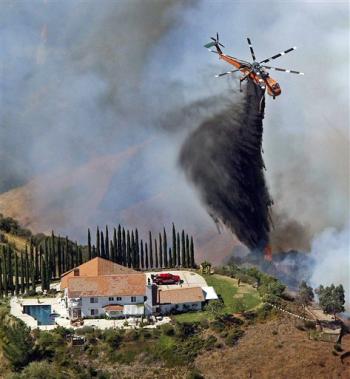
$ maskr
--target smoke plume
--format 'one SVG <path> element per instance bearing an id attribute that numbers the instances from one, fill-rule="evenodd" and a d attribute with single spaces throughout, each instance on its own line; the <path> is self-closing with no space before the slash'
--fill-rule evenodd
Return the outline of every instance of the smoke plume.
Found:
<path id="1" fill-rule="evenodd" d="M 182 148 L 180 155 L 180 163 L 189 178 L 199 190 L 201 197 L 209 212 L 215 221 L 220 221 L 232 230 L 245 245 L 252 249 L 263 249 L 268 242 L 269 224 L 269 207 L 271 203 L 264 176 L 264 165 L 261 152 L 263 127 L 264 101 L 262 90 L 249 81 L 245 97 L 240 104 L 232 104 L 225 110 L 204 121 L 196 130 L 189 135 Z"/>

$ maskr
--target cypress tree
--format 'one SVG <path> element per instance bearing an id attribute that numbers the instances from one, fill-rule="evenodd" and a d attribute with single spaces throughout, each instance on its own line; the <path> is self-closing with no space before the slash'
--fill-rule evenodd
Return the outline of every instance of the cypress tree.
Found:
<path id="1" fill-rule="evenodd" d="M 97 256 L 95 244 L 94 246 L 93 244 L 92 249 L 92 257 L 95 258 Z"/>
<path id="2" fill-rule="evenodd" d="M 176 244 L 177 250 L 177 266 L 180 267 L 181 267 L 181 252 L 180 239 L 180 235 L 181 234 L 177 233 L 177 240 Z"/>
<path id="3" fill-rule="evenodd" d="M 193 238 L 191 235 L 190 246 L 190 255 L 191 267 L 194 268 L 195 268 L 196 264 L 195 265 L 194 251 L 194 247 Z"/>
<path id="4" fill-rule="evenodd" d="M 168 267 L 168 254 L 167 241 L 167 237 L 165 227 L 163 229 L 163 245 L 164 261 L 164 265 L 167 269 Z"/>
<path id="5" fill-rule="evenodd" d="M 2 249 L 2 280 L 3 286 L 2 284 L 4 296 L 7 297 L 8 295 L 8 278 L 7 265 L 6 261 L 5 250 L 3 246 Z"/>
<path id="6" fill-rule="evenodd" d="M 155 268 L 158 268 L 159 266 L 158 251 L 157 245 L 157 241 L 158 240 L 154 239 L 155 255 Z"/>
<path id="7" fill-rule="evenodd" d="M 42 255 L 41 262 L 41 288 L 43 292 L 45 291 L 47 287 L 46 284 L 46 277 L 47 279 L 46 270 L 46 265 L 44 257 Z"/>
<path id="8" fill-rule="evenodd" d="M 34 256 L 31 252 L 30 259 L 30 269 L 31 281 L 32 291 L 35 292 L 36 290 L 35 272 L 35 267 Z"/>
<path id="9" fill-rule="evenodd" d="M 135 240 L 134 233 L 132 230 L 131 235 L 131 266 L 134 268 L 136 268 L 136 251 Z"/>
<path id="10" fill-rule="evenodd" d="M 173 260 L 172 255 L 172 251 L 170 247 L 169 248 L 169 255 L 168 253 L 169 261 L 169 267 L 173 267 L 173 262 L 172 262 Z"/>
<path id="11" fill-rule="evenodd" d="M 143 270 L 145 266 L 144 257 L 144 253 L 143 242 L 141 239 L 141 267 Z"/>
<path id="12" fill-rule="evenodd" d="M 67 255 L 65 245 L 62 245 L 62 273 L 65 273 L 67 270 L 67 261 L 66 263 Z M 40 255 L 40 256 L 42 260 L 42 255 Z M 40 263 L 40 267 L 42 268 L 42 266 Z"/>
<path id="13" fill-rule="evenodd" d="M 19 293 L 19 286 L 18 269 L 18 257 L 16 253 L 15 255 L 15 291 L 16 297 Z"/>
<path id="14" fill-rule="evenodd" d="M 190 267 L 190 251 L 189 238 L 187 234 L 186 235 L 186 267 Z"/>
<path id="15" fill-rule="evenodd" d="M 61 238 L 62 237 L 58 236 L 57 247 L 57 260 L 58 272 L 58 276 L 60 279 L 62 272 L 62 257 L 61 242 Z"/>
<path id="16" fill-rule="evenodd" d="M 91 239 L 90 229 L 88 229 L 88 259 L 91 260 L 92 258 L 92 254 Z"/>
<path id="17" fill-rule="evenodd" d="M 130 267 L 131 267 L 131 246 L 130 235 L 129 230 L 127 230 L 127 234 L 126 249 L 126 258 L 127 266 Z"/>
<path id="18" fill-rule="evenodd" d="M 71 268 L 70 265 L 70 248 L 68 238 L 66 235 L 65 240 L 65 268 L 64 272 L 66 272 Z M 42 256 L 43 258 L 43 255 Z"/>
<path id="19" fill-rule="evenodd" d="M 8 260 L 8 266 L 7 264 L 8 270 L 8 280 L 9 284 L 8 287 L 10 291 L 12 296 L 14 295 L 14 289 L 13 274 L 12 255 L 12 249 L 9 245 L 8 248 L 7 254 Z"/>
<path id="20" fill-rule="evenodd" d="M 136 227 L 135 234 L 135 249 L 136 267 L 139 268 L 140 268 L 140 257 L 139 240 L 138 230 Z"/>
<path id="21" fill-rule="evenodd" d="M 20 256 L 20 263 L 21 271 L 20 269 L 21 275 L 21 293 L 24 294 L 25 292 L 25 271 L 24 264 L 23 251 L 21 251 Z"/>
<path id="22" fill-rule="evenodd" d="M 122 263 L 125 267 L 127 265 L 126 250 L 126 237 L 125 230 L 123 227 L 122 234 Z"/>
<path id="23" fill-rule="evenodd" d="M 27 247 L 26 245 L 25 254 L 25 276 L 26 288 L 26 292 L 29 293 L 30 287 L 30 282 L 29 265 L 29 260 Z"/>
<path id="24" fill-rule="evenodd" d="M 111 239 L 110 243 L 110 247 L 109 248 L 111 256 L 110 255 L 110 260 L 114 262 L 114 250 L 115 248 L 113 243 Z"/>
<path id="25" fill-rule="evenodd" d="M 40 270 L 38 264 L 39 266 L 39 254 L 38 247 L 39 246 L 35 245 L 34 254 L 34 262 L 35 278 L 35 282 L 37 282 L 39 278 L 39 272 Z"/>
<path id="26" fill-rule="evenodd" d="M 149 252 L 150 264 L 150 268 L 152 269 L 154 268 L 153 253 L 153 249 L 152 238 L 151 231 L 149 231 Z"/>
<path id="27" fill-rule="evenodd" d="M 101 255 L 100 246 L 100 235 L 99 228 L 97 225 L 96 238 L 96 246 L 97 256 L 99 257 Z"/>
<path id="28" fill-rule="evenodd" d="M 114 228 L 113 231 L 113 246 L 112 261 L 120 263 L 119 262 L 118 253 L 119 255 L 118 248 L 118 241 L 116 228 Z"/>
<path id="29" fill-rule="evenodd" d="M 176 254 L 177 254 L 176 237 L 176 232 L 174 222 L 172 225 L 172 252 L 173 254 L 171 267 L 175 267 L 177 264 L 177 259 Z"/>
<path id="30" fill-rule="evenodd" d="M 100 255 L 102 258 L 106 258 L 105 250 L 104 235 L 102 230 L 100 233 Z"/>
<path id="31" fill-rule="evenodd" d="M 2 257 L 0 254 L 0 298 L 2 298 L 4 294 L 3 289 L 3 282 L 2 267 Z"/>
<path id="32" fill-rule="evenodd" d="M 149 267 L 149 262 L 148 251 L 148 247 L 146 242 L 145 245 L 145 266 L 147 270 Z"/>
<path id="33" fill-rule="evenodd" d="M 106 224 L 105 231 L 105 257 L 108 259 L 110 259 L 109 241 L 109 239 L 108 227 Z"/>
<path id="34" fill-rule="evenodd" d="M 48 290 L 50 289 L 50 274 L 49 270 L 50 266 L 49 259 L 49 253 L 48 249 L 45 249 L 44 261 L 45 271 L 44 269 L 45 283 L 45 289 Z M 73 263 L 73 259 L 71 259 L 71 263 Z M 71 253 L 73 250 L 74 249 L 71 249 Z"/>
<path id="35" fill-rule="evenodd" d="M 182 230 L 181 241 L 181 255 L 182 267 L 186 267 L 186 263 L 185 256 L 186 252 L 185 241 L 185 235 L 184 230 Z"/>
<path id="36" fill-rule="evenodd" d="M 160 268 L 163 268 L 163 250 L 162 237 L 160 232 L 159 235 L 159 264 Z"/>
<path id="37" fill-rule="evenodd" d="M 56 278 L 57 277 L 56 262 L 56 249 L 55 236 L 53 231 L 52 229 L 51 238 L 51 266 L 52 278 Z"/>
<path id="38" fill-rule="evenodd" d="M 123 262 L 122 257 L 122 237 L 121 226 L 119 223 L 118 227 L 117 240 L 117 263 L 121 263 Z"/>

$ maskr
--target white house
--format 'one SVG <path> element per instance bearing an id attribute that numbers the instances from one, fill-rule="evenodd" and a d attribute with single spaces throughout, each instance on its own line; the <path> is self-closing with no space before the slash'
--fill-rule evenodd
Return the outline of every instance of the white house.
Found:
<path id="1" fill-rule="evenodd" d="M 146 280 L 144 274 L 120 274 L 122 275 L 84 276 L 68 277 L 67 285 L 64 294 L 70 318 L 78 318 L 95 317 L 109 315 L 110 317 L 143 315 L 144 311 L 145 293 Z"/>

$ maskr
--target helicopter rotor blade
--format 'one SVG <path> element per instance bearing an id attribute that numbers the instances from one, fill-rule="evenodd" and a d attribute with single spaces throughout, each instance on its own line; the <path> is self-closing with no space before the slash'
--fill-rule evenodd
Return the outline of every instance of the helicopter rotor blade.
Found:
<path id="1" fill-rule="evenodd" d="M 305 75 L 303 74 L 305 73 L 294 70 L 287 69 L 275 67 L 267 66 L 263 65 L 262 67 L 263 67 L 267 69 L 271 69 L 277 71 L 285 72 L 290 73 L 302 75 Z"/>
<path id="2" fill-rule="evenodd" d="M 239 69 L 235 69 L 237 70 L 232 70 L 227 72 L 216 75 L 214 76 L 217 77 L 221 77 L 226 75 L 231 74 L 235 72 L 240 71 Z"/>
<path id="3" fill-rule="evenodd" d="M 247 38 L 248 43 L 250 50 L 253 60 L 254 61 L 256 61 L 255 52 L 254 54 L 253 46 L 252 46 L 250 38 Z"/>
<path id="4" fill-rule="evenodd" d="M 273 56 L 266 59 L 263 59 L 265 60 L 259 62 L 260 64 L 262 63 L 266 63 L 270 61 L 271 60 L 277 59 L 277 58 L 290 52 L 297 49 L 295 48 L 297 47 L 294 47 L 290 48 Z"/>

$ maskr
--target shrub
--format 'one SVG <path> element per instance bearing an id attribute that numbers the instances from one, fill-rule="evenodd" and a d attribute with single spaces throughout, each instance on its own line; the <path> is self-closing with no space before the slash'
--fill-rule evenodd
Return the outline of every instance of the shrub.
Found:
<path id="1" fill-rule="evenodd" d="M 193 369 L 187 376 L 186 379 L 204 379 L 204 377 L 197 369 Z"/>
<path id="2" fill-rule="evenodd" d="M 175 331 L 173 326 L 170 324 L 166 324 L 161 326 L 161 330 L 164 335 L 171 336 L 175 335 Z"/>
<path id="3" fill-rule="evenodd" d="M 338 352 L 342 352 L 343 350 L 340 344 L 338 343 L 337 342 L 334 346 L 334 350 Z"/>
<path id="4" fill-rule="evenodd" d="M 210 349 L 214 348 L 216 341 L 217 343 L 217 339 L 214 335 L 210 335 L 210 337 L 209 335 L 205 341 L 205 348 L 208 350 L 212 350 Z"/>
<path id="5" fill-rule="evenodd" d="M 106 329 L 103 334 L 103 338 L 110 348 L 115 349 L 119 348 L 123 340 L 123 338 L 119 332 L 118 330 L 112 329 Z"/>
<path id="6" fill-rule="evenodd" d="M 232 329 L 228 334 L 225 340 L 226 345 L 230 346 L 234 346 L 241 337 L 243 336 L 244 332 L 240 329 Z"/>
<path id="7" fill-rule="evenodd" d="M 272 333 L 274 335 L 278 335 L 278 331 L 277 330 L 273 330 Z"/>
<path id="8" fill-rule="evenodd" d="M 42 361 L 38 362 L 35 361 L 30 363 L 27 367 L 25 367 L 21 374 L 16 377 L 22 379 L 63 379 L 67 376 L 61 373 L 50 363 L 46 361 Z"/>
<path id="9" fill-rule="evenodd" d="M 11 366 L 15 371 L 26 365 L 29 361 L 31 355 L 33 351 L 33 340 L 30 334 L 30 330 L 23 322 L 19 321 L 10 324 L 6 323 L 6 324 L 1 321 L 0 324 L 0 346 L 2 349 L 3 354 L 8 360 Z"/>
<path id="10" fill-rule="evenodd" d="M 185 339 L 192 336 L 198 331 L 198 327 L 199 323 L 195 322 L 192 323 L 188 322 L 183 322 L 185 323 L 177 323 L 175 328 L 176 332 L 176 336 L 181 339 Z"/>
<path id="11" fill-rule="evenodd" d="M 202 319 L 200 322 L 200 326 L 204 329 L 208 329 L 209 327 L 209 321 L 206 319 Z"/>
<path id="12" fill-rule="evenodd" d="M 222 321 L 218 320 L 216 320 L 210 323 L 210 328 L 215 331 L 218 332 L 220 332 L 224 330 L 225 329 L 225 325 Z"/>

